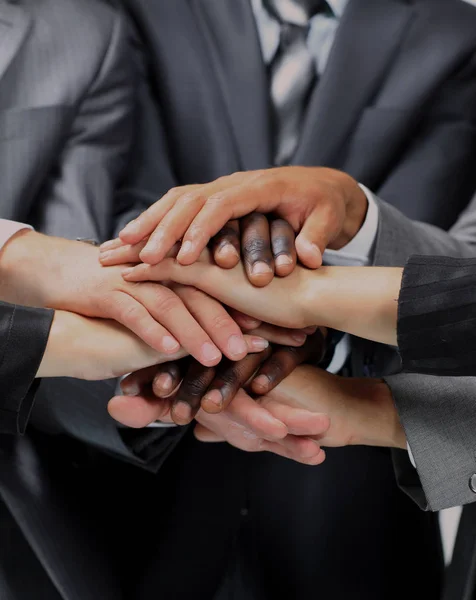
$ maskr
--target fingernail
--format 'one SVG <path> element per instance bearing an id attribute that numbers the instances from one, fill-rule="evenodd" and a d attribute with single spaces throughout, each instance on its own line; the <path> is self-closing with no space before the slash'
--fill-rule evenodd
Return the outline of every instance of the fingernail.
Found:
<path id="1" fill-rule="evenodd" d="M 249 440 L 255 440 L 259 437 L 257 435 L 252 432 L 248 430 L 244 430 L 242 433 L 243 437 Z"/>
<path id="2" fill-rule="evenodd" d="M 100 262 L 101 261 L 108 259 L 112 254 L 112 251 L 100 251 L 99 258 Z"/>
<path id="3" fill-rule="evenodd" d="M 263 415 L 263 417 L 270 425 L 277 426 L 281 427 L 283 424 L 282 422 L 275 418 L 270 414 L 265 414 L 267 415 Z"/>
<path id="4" fill-rule="evenodd" d="M 258 351 L 262 351 L 269 347 L 269 342 L 263 338 L 258 337 L 254 337 L 249 339 L 250 347 L 251 345 L 252 349 Z"/>
<path id="5" fill-rule="evenodd" d="M 172 376 L 168 373 L 162 373 L 156 380 L 155 382 L 156 386 L 162 390 L 162 391 L 167 393 L 171 391 L 172 391 L 173 381 Z"/>
<path id="6" fill-rule="evenodd" d="M 289 265 L 293 264 L 293 260 L 291 256 L 286 254 L 281 254 L 275 258 L 275 262 L 276 266 L 289 266 Z"/>
<path id="7" fill-rule="evenodd" d="M 229 338 L 228 345 L 228 351 L 231 356 L 242 356 L 247 354 L 248 347 L 243 337 L 237 335 L 233 335 Z"/>
<path id="8" fill-rule="evenodd" d="M 210 391 L 203 397 L 203 401 L 205 401 L 214 405 L 221 409 L 223 405 L 223 397 L 220 391 L 216 389 Z"/>
<path id="9" fill-rule="evenodd" d="M 171 336 L 164 336 L 162 340 L 162 346 L 165 352 L 170 353 L 176 352 L 180 349 L 180 345 L 178 341 L 174 338 Z"/>
<path id="10" fill-rule="evenodd" d="M 303 343 L 305 342 L 307 337 L 305 333 L 300 332 L 296 332 L 291 335 L 292 339 L 298 343 Z"/>
<path id="11" fill-rule="evenodd" d="M 262 261 L 257 261 L 259 262 L 254 263 L 252 267 L 252 273 L 255 275 L 260 275 L 272 273 L 272 269 L 269 265 Z"/>
<path id="12" fill-rule="evenodd" d="M 264 374 L 257 376 L 253 381 L 253 385 L 262 388 L 267 389 L 270 383 L 270 379 L 265 375 Z"/>
<path id="13" fill-rule="evenodd" d="M 110 249 L 111 248 L 116 244 L 116 240 L 109 240 L 100 245 L 99 249 L 101 253 L 106 250 Z"/>
<path id="14" fill-rule="evenodd" d="M 178 403 L 174 405 L 173 409 L 174 417 L 179 419 L 181 421 L 186 422 L 191 420 L 192 416 L 192 411 L 190 405 L 180 400 Z"/>
<path id="15" fill-rule="evenodd" d="M 134 268 L 133 267 L 129 267 L 122 270 L 122 276 L 124 277 L 129 275 L 133 272 Z"/>
<path id="16" fill-rule="evenodd" d="M 121 385 L 121 388 L 124 395 L 131 396 L 136 396 L 140 393 L 140 389 L 138 385 L 137 384 L 129 383 L 131 384 L 127 384 Z"/>
<path id="17" fill-rule="evenodd" d="M 209 342 L 207 342 L 202 345 L 202 355 L 204 359 L 208 362 L 213 362 L 221 358 L 221 354 L 219 350 L 214 345 Z"/>
<path id="18" fill-rule="evenodd" d="M 193 246 L 192 242 L 188 241 L 185 241 L 181 246 L 181 248 L 179 252 L 179 255 L 182 255 L 187 254 L 191 252 L 193 248 Z"/>
<path id="19" fill-rule="evenodd" d="M 218 255 L 223 258 L 229 256 L 227 257 L 239 258 L 239 254 L 236 249 L 232 244 L 228 243 L 223 243 L 217 250 L 217 255 Z"/>
<path id="20" fill-rule="evenodd" d="M 126 234 L 133 234 L 138 233 L 140 228 L 139 223 L 135 220 L 133 220 L 127 224 L 121 231 L 119 235 Z"/>

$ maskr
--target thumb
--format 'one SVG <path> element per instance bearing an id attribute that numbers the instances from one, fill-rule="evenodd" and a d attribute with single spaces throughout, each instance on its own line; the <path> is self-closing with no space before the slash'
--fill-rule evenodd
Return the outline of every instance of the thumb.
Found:
<path id="1" fill-rule="evenodd" d="M 323 254 L 330 241 L 338 235 L 342 228 L 345 216 L 339 211 L 335 205 L 325 204 L 321 203 L 314 209 L 304 223 L 300 232 L 295 241 L 297 254 L 302 264 L 309 268 L 314 269 L 318 268 L 322 266 Z"/>

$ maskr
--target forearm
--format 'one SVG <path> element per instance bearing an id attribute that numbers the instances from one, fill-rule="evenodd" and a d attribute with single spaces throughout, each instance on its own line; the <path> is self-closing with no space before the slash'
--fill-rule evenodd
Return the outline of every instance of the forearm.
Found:
<path id="1" fill-rule="evenodd" d="M 100 319 L 93 319 L 62 311 L 56 311 L 43 360 L 36 377 L 71 377 L 89 380 L 110 379 L 169 360 L 175 360 L 186 355 L 183 351 L 172 356 L 162 354 L 149 347 L 136 336 L 116 322 Z"/>
<path id="2" fill-rule="evenodd" d="M 395 268 L 335 267 L 324 267 L 315 272 L 309 272 L 308 290 L 303 296 L 308 324 L 319 324 L 360 337 L 396 346 L 396 336 L 398 301 L 403 269 Z"/>

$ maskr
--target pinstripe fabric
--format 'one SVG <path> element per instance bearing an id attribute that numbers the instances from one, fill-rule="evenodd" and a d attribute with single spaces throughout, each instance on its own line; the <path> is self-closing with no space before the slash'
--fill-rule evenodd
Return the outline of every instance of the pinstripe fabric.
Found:
<path id="1" fill-rule="evenodd" d="M 125 165 L 132 133 L 133 80 L 124 38 L 124 22 L 112 13 L 110 7 L 101 0 L 21 0 L 14 3 L 0 2 L 0 43 L 4 53 L 0 59 L 0 180 L 3 186 L 0 201 L 0 217 L 29 222 L 46 232 L 71 237 L 106 237 L 109 232 L 113 188 Z"/>

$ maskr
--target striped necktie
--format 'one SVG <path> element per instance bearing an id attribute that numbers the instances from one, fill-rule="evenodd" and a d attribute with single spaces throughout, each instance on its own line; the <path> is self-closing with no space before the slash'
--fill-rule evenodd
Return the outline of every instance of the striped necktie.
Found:
<path id="1" fill-rule="evenodd" d="M 316 79 L 316 70 L 315 61 L 307 45 L 307 40 L 310 19 L 317 13 L 331 10 L 325 0 L 264 0 L 264 6 L 281 26 L 279 47 L 269 67 L 270 83 L 270 93 L 273 110 L 274 154 L 275 165 L 289 164 L 298 144 L 303 115 L 308 98 Z"/>

